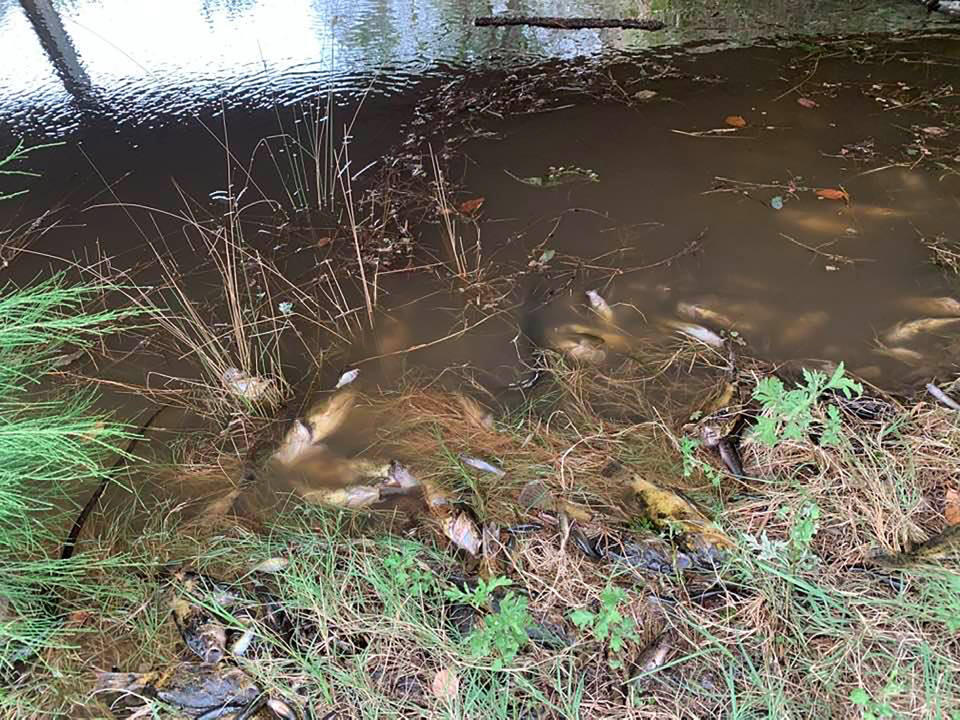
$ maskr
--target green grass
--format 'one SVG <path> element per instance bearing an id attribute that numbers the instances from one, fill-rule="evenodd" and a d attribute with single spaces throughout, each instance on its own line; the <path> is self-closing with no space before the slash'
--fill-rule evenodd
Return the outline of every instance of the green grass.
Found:
<path id="1" fill-rule="evenodd" d="M 120 312 L 87 312 L 84 307 L 103 291 L 98 287 L 68 287 L 60 277 L 23 289 L 8 286 L 0 291 L 0 596 L 7 605 L 0 628 L 0 668 L 24 648 L 41 648 L 56 643 L 57 618 L 49 616 L 51 607 L 65 598 L 86 593 L 102 594 L 90 576 L 90 571 L 116 565 L 123 560 L 91 560 L 81 554 L 67 562 L 59 561 L 59 551 L 72 517 L 88 491 L 105 476 L 104 461 L 125 433 L 122 428 L 90 413 L 95 395 L 83 388 L 60 392 L 46 387 L 57 351 L 65 346 L 83 346 L 100 334 L 110 332 L 121 318 Z"/>

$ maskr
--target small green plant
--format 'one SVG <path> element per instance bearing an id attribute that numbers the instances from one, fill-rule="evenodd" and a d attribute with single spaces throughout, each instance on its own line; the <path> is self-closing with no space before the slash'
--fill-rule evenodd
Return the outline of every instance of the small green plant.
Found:
<path id="1" fill-rule="evenodd" d="M 703 474 L 715 487 L 720 485 L 722 478 L 722 473 L 712 466 L 696 456 L 696 450 L 700 445 L 700 441 L 694 438 L 688 437 L 682 437 L 680 443 L 680 448 L 683 465 L 683 477 L 690 477 L 695 470 L 700 470 Z"/>
<path id="2" fill-rule="evenodd" d="M 868 691 L 861 687 L 855 688 L 850 694 L 849 699 L 856 706 L 861 708 L 863 720 L 878 720 L 882 718 L 895 718 L 897 715 L 889 701 L 895 696 L 901 693 L 904 689 L 902 685 L 896 682 L 894 674 L 881 691 L 879 699 L 873 698 Z"/>
<path id="3" fill-rule="evenodd" d="M 383 559 L 383 566 L 394 586 L 406 596 L 414 595 L 419 596 L 428 592 L 437 585 L 433 574 L 419 565 L 415 548 L 407 548 L 403 550 L 397 550 Z"/>
<path id="4" fill-rule="evenodd" d="M 804 383 L 789 391 L 779 378 L 771 377 L 765 378 L 758 383 L 752 396 L 763 405 L 763 412 L 759 417 L 754 432 L 757 438 L 766 445 L 773 447 L 783 440 L 801 440 L 808 434 L 814 424 L 813 410 L 824 392 L 834 390 L 849 398 L 862 394 L 862 385 L 845 376 L 844 366 L 841 362 L 831 377 L 819 371 L 803 369 Z M 826 447 L 836 446 L 840 443 L 841 419 L 839 410 L 834 404 L 826 407 L 827 418 L 821 423 L 820 445 Z"/>
<path id="5" fill-rule="evenodd" d="M 529 613 L 527 598 L 516 594 L 512 591 L 508 591 L 498 602 L 497 612 L 488 614 L 484 618 L 482 627 L 473 631 L 469 637 L 469 645 L 473 656 L 478 658 L 487 657 L 496 654 L 492 662 L 492 669 L 499 670 L 513 661 L 518 653 L 529 642 L 527 631 L 534 623 Z M 458 588 L 445 590 L 445 596 L 451 600 L 469 604 L 479 610 L 484 608 L 491 599 L 495 589 L 512 586 L 512 580 L 500 577 L 493 577 L 488 581 L 480 580 L 476 588 L 469 592 L 463 591 Z"/>
<path id="6" fill-rule="evenodd" d="M 624 590 L 608 585 L 601 594 L 601 606 L 597 613 L 584 609 L 575 610 L 570 615 L 571 620 L 579 629 L 587 629 L 598 640 L 602 642 L 609 640 L 609 664 L 612 669 L 619 669 L 623 664 L 619 657 L 626 641 L 638 639 L 633 618 L 623 616 L 619 607 L 627 598 L 627 594 Z"/>

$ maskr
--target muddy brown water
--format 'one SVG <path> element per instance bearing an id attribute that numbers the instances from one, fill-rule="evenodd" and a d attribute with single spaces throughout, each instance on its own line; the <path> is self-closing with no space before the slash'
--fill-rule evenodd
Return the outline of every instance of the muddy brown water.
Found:
<path id="1" fill-rule="evenodd" d="M 880 386 L 901 390 L 954 372 L 951 326 L 900 342 L 883 339 L 896 324 L 924 317 L 916 298 L 958 297 L 957 282 L 932 264 L 923 238 L 955 236 L 960 206 L 952 91 L 960 62 L 960 38 L 945 32 L 907 42 L 865 37 L 847 49 L 813 59 L 811 40 L 718 50 L 802 28 L 814 33 L 941 28 L 941 24 L 906 3 L 889 1 L 851 10 L 848 3 L 651 3 L 651 12 L 670 24 L 663 33 L 521 30 L 481 32 L 470 27 L 471 17 L 489 12 L 488 2 L 298 3 L 247 2 L 148 4 L 0 0 L 0 63 L 18 69 L 0 79 L 0 140 L 63 138 L 67 145 L 35 155 L 30 164 L 41 179 L 4 179 L 3 191 L 29 186 L 30 195 L 0 205 L 7 278 L 19 284 L 78 263 L 128 271 L 143 285 L 162 282 L 153 248 L 178 263 L 191 296 L 216 302 L 223 285 L 185 223 L 162 213 L 192 211 L 207 219 L 223 214 L 215 194 L 227 188 L 225 147 L 256 179 L 247 201 L 269 198 L 291 206 L 289 173 L 259 143 L 263 138 L 305 130 L 331 91 L 340 129 L 357 113 L 350 153 L 359 186 L 377 173 L 379 160 L 407 137 L 415 108 L 428 108 L 436 90 L 467 76 L 475 88 L 505 81 L 492 70 L 549 62 L 559 76 L 583 66 L 609 66 L 629 102 L 577 101 L 570 107 L 505 117 L 477 109 L 473 128 L 483 132 L 451 157 L 444 171 L 459 184 L 453 203 L 484 197 L 475 223 L 455 218 L 470 264 L 481 263 L 484 291 L 479 302 L 452 279 L 441 223 L 430 209 L 410 218 L 407 227 L 418 248 L 411 266 L 433 265 L 428 272 L 386 272 L 378 277 L 377 323 L 325 355 L 330 336 L 285 335 L 283 374 L 301 391 L 331 388 L 342 370 L 359 366 L 362 391 L 394 387 L 411 369 L 453 390 L 473 380 L 497 395 L 528 375 L 534 349 L 570 322 L 601 335 L 612 328 L 641 347 L 676 339 L 664 322 L 683 319 L 691 304 L 726 316 L 756 356 L 811 365 L 843 361 Z M 130 417 L 149 403 L 112 383 L 175 389 L 198 372 L 189 357 L 150 337 L 107 341 L 109 358 L 77 370 L 106 380 L 104 406 Z M 276 259 L 295 284 L 325 303 L 318 278 L 338 272 L 326 239 L 332 228 L 299 219 L 303 231 L 281 233 L 266 215 L 245 231 L 248 247 Z M 552 165 L 593 172 L 597 179 L 539 188 L 521 180 L 544 175 Z M 558 15 L 566 3 L 494 3 L 494 10 Z M 598 290 L 615 311 L 607 326 L 586 308 L 585 290 Z M 336 448 L 343 455 L 361 451 L 376 428 L 359 427 Z M 584 2 L 583 14 L 635 13 L 635 3 Z M 351 317 L 364 317 L 355 280 L 343 277 Z M 654 79 L 637 70 L 652 60 L 679 70 Z M 203 421 L 187 413 L 163 422 L 178 433 Z M 822 188 L 845 190 L 850 202 L 817 198 Z M 293 292 L 271 299 L 304 312 Z M 29 233 L 22 230 L 47 210 L 55 211 Z M 895 358 L 882 352 L 884 344 L 909 349 Z M 647 102 L 634 99 L 641 89 L 657 93 Z M 697 48 L 671 49 L 680 41 L 699 41 Z M 733 128 L 727 117 L 742 116 L 747 127 Z M 325 358 L 318 378 L 312 358 Z M 27 248 L 14 256 L 10 239 Z"/>

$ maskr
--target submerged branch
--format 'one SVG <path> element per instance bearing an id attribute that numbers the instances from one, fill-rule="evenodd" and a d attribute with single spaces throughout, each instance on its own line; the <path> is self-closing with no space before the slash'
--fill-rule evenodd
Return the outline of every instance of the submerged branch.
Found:
<path id="1" fill-rule="evenodd" d="M 659 20 L 630 18 L 620 19 L 586 18 L 570 18 L 527 16 L 482 16 L 475 18 L 475 26 L 479 27 L 500 26 L 531 26 L 561 29 L 618 28 L 626 28 L 653 31 L 664 29 L 665 24 Z"/>

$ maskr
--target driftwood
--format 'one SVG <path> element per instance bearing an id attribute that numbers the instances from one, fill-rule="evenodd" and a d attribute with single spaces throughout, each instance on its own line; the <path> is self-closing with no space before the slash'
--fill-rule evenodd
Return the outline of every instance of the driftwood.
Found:
<path id="1" fill-rule="evenodd" d="M 530 16 L 483 16 L 475 18 L 475 26 L 479 27 L 504 26 L 531 26 L 562 29 L 611 28 L 625 28 L 652 31 L 663 29 L 666 25 L 661 21 L 650 19 L 630 19 L 576 18 L 544 17 Z"/>

